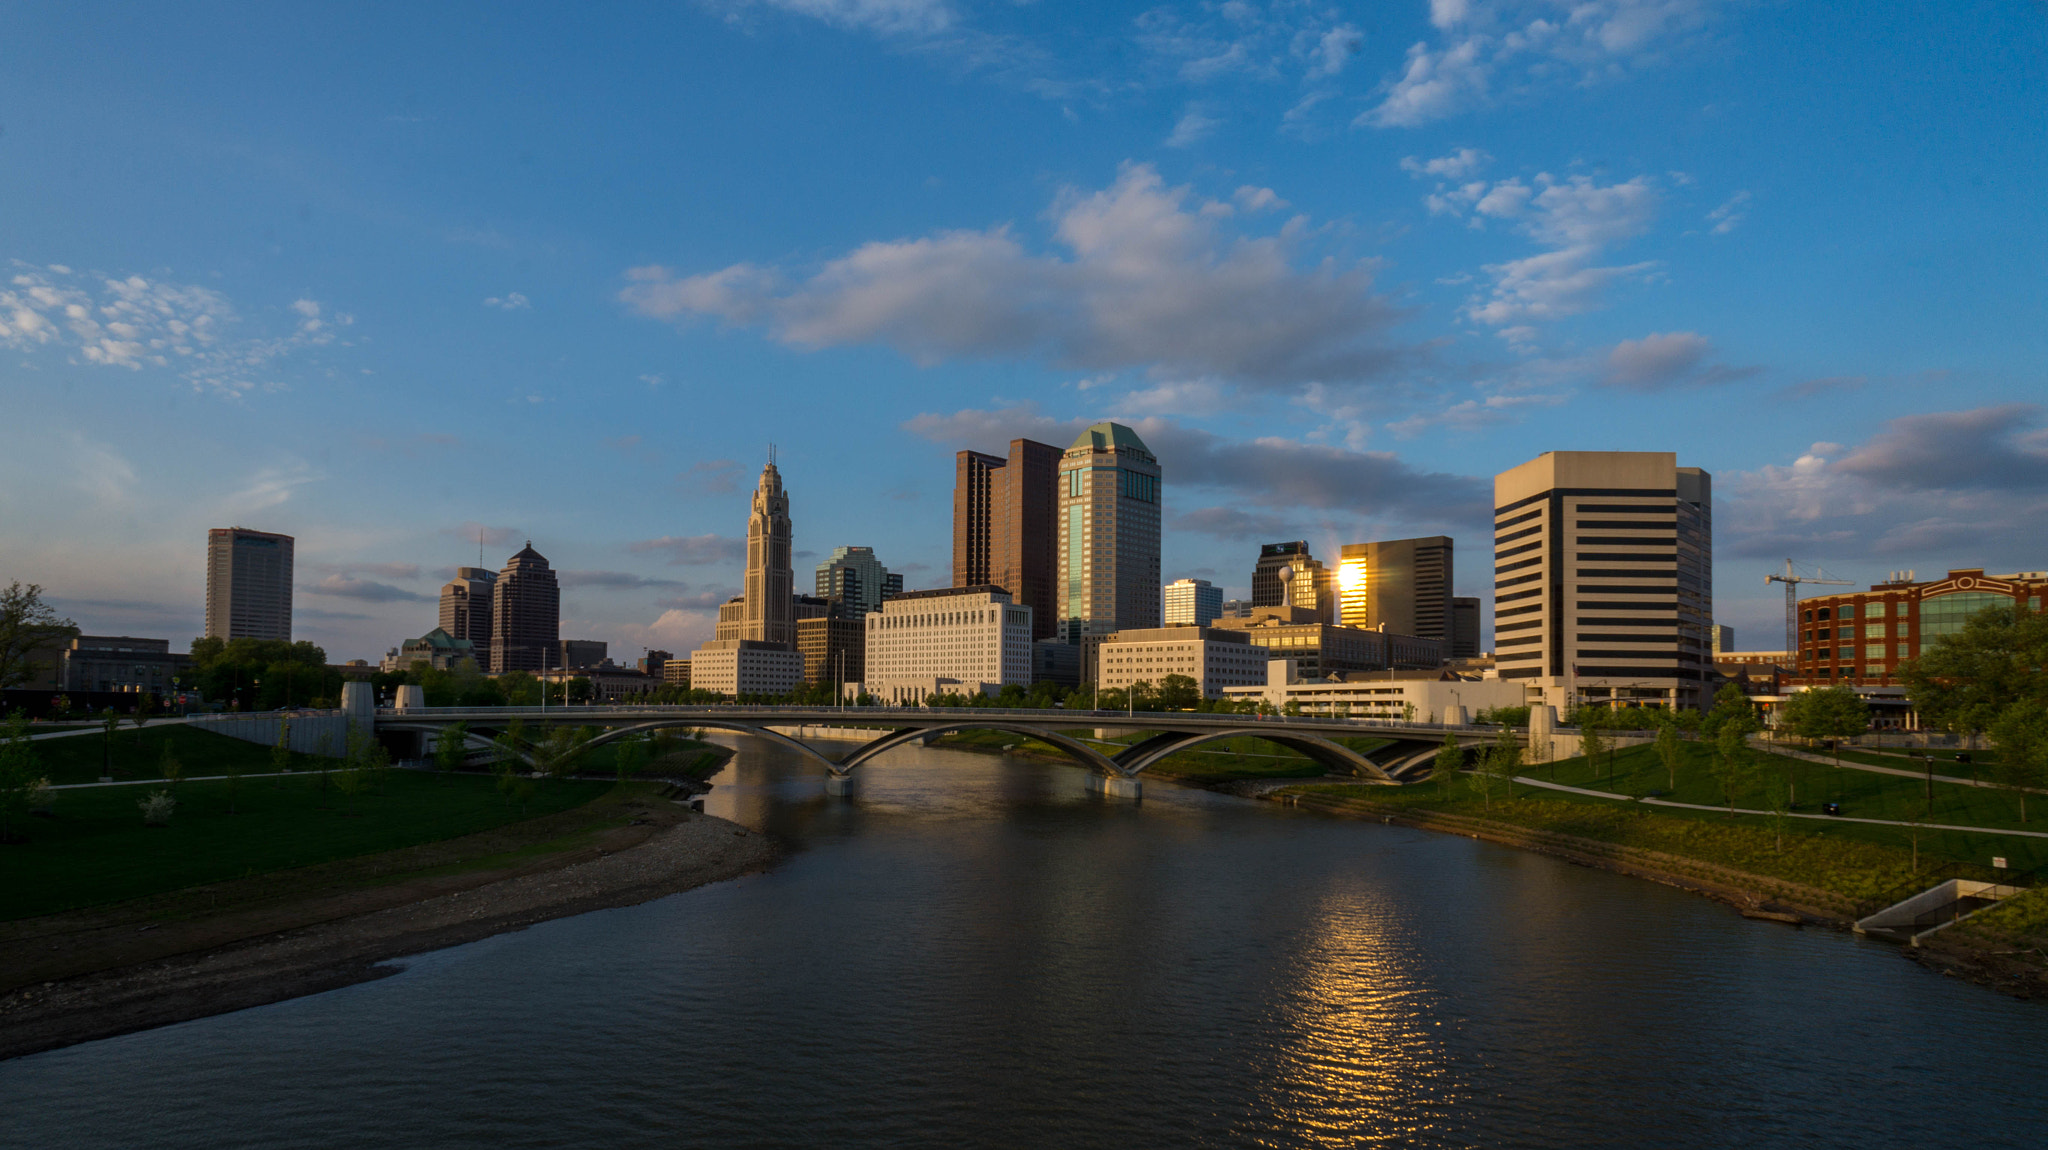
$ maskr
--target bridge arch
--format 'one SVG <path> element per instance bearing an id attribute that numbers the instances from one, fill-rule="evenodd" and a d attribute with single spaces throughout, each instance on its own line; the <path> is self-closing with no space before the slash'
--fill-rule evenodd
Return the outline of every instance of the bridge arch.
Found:
<path id="1" fill-rule="evenodd" d="M 1120 772 L 1134 776 L 1172 755 L 1214 740 L 1247 736 L 1259 738 L 1291 749 L 1326 767 L 1381 781 L 1394 781 L 1385 769 L 1360 752 L 1317 734 L 1306 732 L 1285 732 L 1249 725 L 1243 728 L 1186 732 L 1162 732 L 1121 752 L 1115 758 Z"/>
<path id="2" fill-rule="evenodd" d="M 1105 776 L 1119 776 L 1131 773 L 1097 749 L 1068 735 L 1028 725 L 1012 722 L 965 720 L 953 723 L 900 729 L 872 740 L 853 751 L 835 769 L 835 773 L 848 773 L 880 753 L 900 747 L 929 736 L 971 730 L 992 730 L 1039 740 L 1062 750 L 1082 764 Z"/>
<path id="3" fill-rule="evenodd" d="M 814 761 L 833 774 L 842 773 L 841 768 L 823 753 L 803 742 L 765 727 L 702 716 L 680 716 L 676 718 L 641 722 L 608 730 L 584 744 L 577 753 L 581 753 L 605 744 L 651 731 L 681 727 L 720 730 L 757 737 L 780 745 Z"/>

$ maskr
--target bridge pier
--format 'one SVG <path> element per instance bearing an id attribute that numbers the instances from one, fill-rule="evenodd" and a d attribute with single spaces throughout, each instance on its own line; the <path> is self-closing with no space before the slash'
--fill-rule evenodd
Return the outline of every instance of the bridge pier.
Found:
<path id="1" fill-rule="evenodd" d="M 1136 777 L 1120 775 L 1110 776 L 1098 773 L 1090 773 L 1088 788 L 1107 797 L 1137 800 L 1142 798 L 1142 781 Z"/>
<path id="2" fill-rule="evenodd" d="M 845 774 L 828 773 L 825 782 L 825 792 L 828 796 L 849 797 L 856 793 L 856 780 L 851 772 Z"/>

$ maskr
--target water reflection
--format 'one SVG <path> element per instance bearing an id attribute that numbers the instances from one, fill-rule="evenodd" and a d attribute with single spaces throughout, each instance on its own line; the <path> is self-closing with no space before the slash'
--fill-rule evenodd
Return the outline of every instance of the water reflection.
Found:
<path id="1" fill-rule="evenodd" d="M 1152 785 L 1141 804 L 1095 796 L 1079 768 L 933 749 L 902 749 L 863 767 L 859 795 L 827 799 L 817 769 L 784 749 L 744 739 L 706 806 L 784 838 L 794 850 L 774 871 L 636 907 L 577 917 L 422 957 L 396 978 L 0 1065 L 0 1145 L 137 1146 L 428 1144 L 458 1146 L 1016 1146 L 1654 1145 L 1954 1143 L 2032 1145 L 2041 1009 L 1953 983 L 1838 935 L 1760 927 L 1683 893 L 1485 844 Z"/>

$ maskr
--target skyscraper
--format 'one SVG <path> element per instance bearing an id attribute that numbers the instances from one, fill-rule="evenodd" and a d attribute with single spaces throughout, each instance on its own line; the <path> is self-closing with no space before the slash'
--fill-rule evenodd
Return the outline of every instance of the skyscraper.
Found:
<path id="1" fill-rule="evenodd" d="M 1481 600 L 1477 597 L 1452 597 L 1452 624 L 1449 654 L 1452 659 L 1474 658 L 1481 653 Z"/>
<path id="2" fill-rule="evenodd" d="M 747 534 L 747 558 L 743 584 L 744 603 L 740 638 L 776 643 L 795 649 L 793 570 L 791 566 L 792 524 L 788 512 L 788 498 L 772 458 L 764 467 L 752 499 Z"/>
<path id="3" fill-rule="evenodd" d="M 858 613 L 879 609 L 884 598 L 902 592 L 902 576 L 888 571 L 878 560 L 871 547 L 846 546 L 835 549 L 826 561 L 818 565 L 815 574 L 815 593 L 819 598 L 839 600 L 845 607 Z"/>
<path id="4" fill-rule="evenodd" d="M 439 603 L 439 627 L 453 638 L 471 642 L 487 663 L 492 637 L 492 602 L 497 573 L 483 567 L 459 567 L 453 580 L 441 587 Z"/>
<path id="5" fill-rule="evenodd" d="M 1697 468 L 1679 468 L 1670 452 L 1552 452 L 1495 476 L 1495 657 L 1501 679 L 1524 681 L 1530 701 L 1564 709 L 1577 704 L 1697 707 L 1703 704 L 1703 673 L 1711 659 L 1708 630 L 1712 616 L 1711 475 Z"/>
<path id="6" fill-rule="evenodd" d="M 1052 637 L 1058 629 L 1059 613 L 1053 606 L 1058 549 L 1055 527 L 1059 504 L 1058 487 L 1062 451 L 1056 447 L 1022 438 L 1010 441 L 1007 458 L 970 450 L 957 452 L 954 501 L 952 582 L 954 586 L 998 585 L 1011 592 L 1016 603 L 1032 607 L 1033 625 L 1038 638 Z"/>
<path id="7" fill-rule="evenodd" d="M 292 632 L 292 587 L 295 539 L 291 536 L 236 527 L 209 530 L 205 635 L 210 638 L 248 638 L 290 641 Z"/>
<path id="8" fill-rule="evenodd" d="M 1205 580 L 1185 578 L 1167 585 L 1163 591 L 1164 625 L 1168 627 L 1186 625 L 1206 627 L 1222 615 L 1222 589 Z"/>
<path id="9" fill-rule="evenodd" d="M 560 659 L 559 637 L 560 593 L 556 575 L 529 540 L 524 548 L 509 559 L 492 586 L 490 670 L 493 674 L 516 670 L 535 672 L 555 667 Z"/>
<path id="10" fill-rule="evenodd" d="M 1292 606 L 1314 610 L 1323 622 L 1333 624 L 1339 621 L 1334 574 L 1313 557 L 1306 541 L 1263 544 L 1252 578 L 1252 606 Z"/>
<path id="11" fill-rule="evenodd" d="M 1393 632 L 1447 641 L 1447 650 L 1455 650 L 1451 601 L 1453 585 L 1453 541 L 1446 535 L 1348 545 L 1342 547 L 1338 575 L 1342 624 L 1369 630 L 1384 628 Z"/>
<path id="12" fill-rule="evenodd" d="M 1160 516 L 1162 473 L 1158 461 L 1131 427 L 1105 421 L 1094 425 L 1081 434 L 1062 456 L 1058 485 L 1058 593 L 1062 637 L 1079 644 L 1085 636 L 1160 626 Z"/>

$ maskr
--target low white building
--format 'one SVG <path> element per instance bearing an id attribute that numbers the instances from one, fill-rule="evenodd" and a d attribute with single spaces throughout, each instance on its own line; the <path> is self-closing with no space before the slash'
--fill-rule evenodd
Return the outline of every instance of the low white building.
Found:
<path id="1" fill-rule="evenodd" d="M 881 609 L 866 615 L 866 688 L 871 696 L 889 703 L 922 702 L 935 691 L 992 694 L 1011 683 L 1027 687 L 1032 683 L 1032 608 L 1013 603 L 1008 592 L 990 585 L 909 592 L 885 600 Z"/>
<path id="2" fill-rule="evenodd" d="M 782 644 L 756 640 L 726 639 L 713 641 L 693 652 L 688 662 L 688 684 L 692 689 L 712 691 L 730 697 L 746 695 L 788 695 L 804 682 L 804 662 L 801 653 Z"/>
<path id="3" fill-rule="evenodd" d="M 1494 708 L 1523 706 L 1528 700 L 1520 682 L 1496 679 L 1470 680 L 1431 671 L 1344 672 L 1340 681 L 1300 678 L 1291 659 L 1275 658 L 1267 664 L 1268 677 L 1263 685 L 1225 688 L 1225 698 L 1263 700 L 1280 710 L 1291 702 L 1300 704 L 1301 712 L 1309 715 L 1430 722 L 1472 721 L 1480 712 Z"/>
<path id="4" fill-rule="evenodd" d="M 1122 689 L 1142 680 L 1158 689 L 1167 675 L 1179 674 L 1194 679 L 1201 697 L 1220 700 L 1228 687 L 1263 685 L 1267 679 L 1267 648 L 1251 643 L 1245 631 L 1193 626 L 1126 630 L 1107 635 L 1098 649 L 1095 681 L 1101 689 Z"/>

